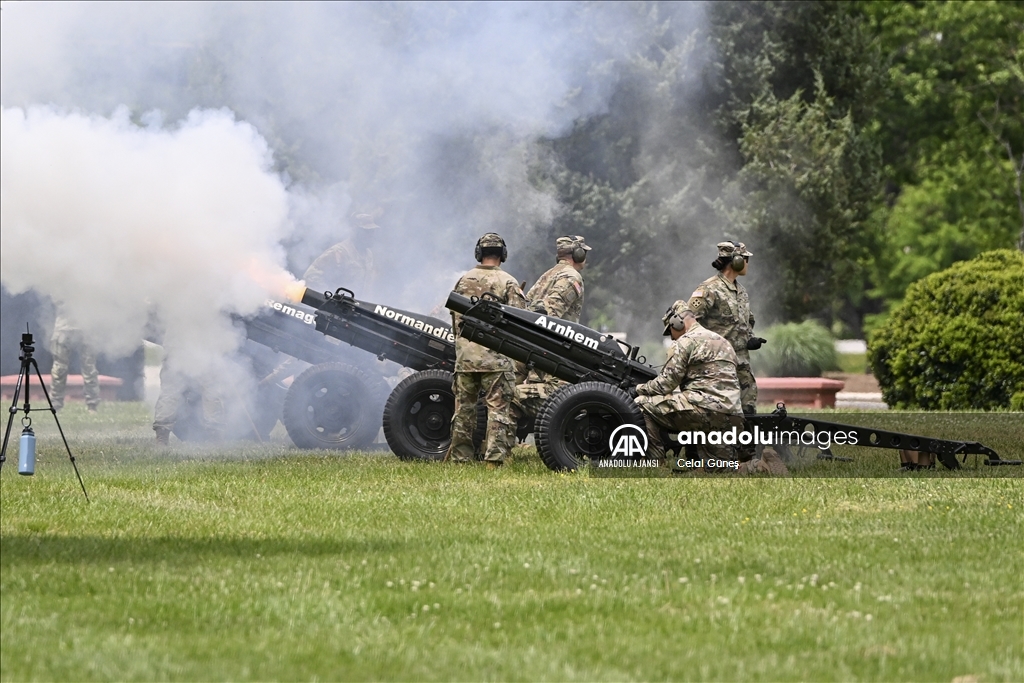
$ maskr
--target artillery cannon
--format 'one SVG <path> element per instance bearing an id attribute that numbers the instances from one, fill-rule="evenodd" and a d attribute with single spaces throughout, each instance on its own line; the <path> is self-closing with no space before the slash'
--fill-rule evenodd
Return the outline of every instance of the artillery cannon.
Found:
<path id="1" fill-rule="evenodd" d="M 582 462 L 608 458 L 611 452 L 610 436 L 624 424 L 644 429 L 643 415 L 626 390 L 656 377 L 659 371 L 647 364 L 634 347 L 579 324 L 502 304 L 490 296 L 469 298 L 452 291 L 445 306 L 462 315 L 459 332 L 463 337 L 525 364 L 527 368 L 546 372 L 570 383 L 554 392 L 539 410 L 534 429 L 535 440 L 541 458 L 550 469 L 576 469 Z M 935 453 L 946 468 L 958 469 L 969 454 L 985 455 L 985 465 L 1021 464 L 1001 459 L 995 451 L 977 442 L 945 440 L 792 416 L 781 405 L 771 414 L 745 416 L 746 429 L 753 433 L 798 435 L 808 430 L 833 433 L 841 431 L 853 436 L 849 444 L 875 448 L 921 450 Z"/>
<path id="2" fill-rule="evenodd" d="M 280 418 L 297 446 L 308 448 L 359 449 L 371 444 L 382 425 L 389 447 L 402 459 L 442 459 L 448 448 L 454 401 L 451 385 L 455 358 L 455 339 L 451 326 L 437 319 L 375 303 L 358 301 L 351 290 L 340 288 L 331 294 L 305 289 L 298 304 L 268 302 L 273 310 L 255 317 L 240 320 L 250 341 L 312 364 L 293 381 L 284 398 Z M 391 388 L 380 373 L 370 367 L 374 358 L 378 361 L 392 361 L 415 372 Z M 339 353 L 357 348 L 366 354 L 339 359 Z"/>

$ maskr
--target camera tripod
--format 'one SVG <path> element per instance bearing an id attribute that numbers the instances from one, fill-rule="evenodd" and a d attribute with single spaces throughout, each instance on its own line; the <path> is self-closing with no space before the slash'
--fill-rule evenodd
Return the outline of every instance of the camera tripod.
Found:
<path id="1" fill-rule="evenodd" d="M 6 453 L 15 415 L 20 411 L 25 412 L 21 422 L 27 428 L 32 424 L 29 415 L 32 410 L 30 400 L 31 369 L 34 368 L 41 387 L 57 426 L 69 458 L 87 501 L 88 495 L 76 464 L 76 460 L 69 446 L 43 380 L 36 361 L 33 356 L 34 350 L 33 335 L 27 331 L 22 337 L 20 344 L 21 352 L 19 359 L 21 363 L 20 373 L 17 381 L 12 404 L 9 410 L 10 415 L 0 453 L 0 469 L 6 461 Z M 24 403 L 22 407 L 18 408 L 18 401 L 24 385 Z"/>

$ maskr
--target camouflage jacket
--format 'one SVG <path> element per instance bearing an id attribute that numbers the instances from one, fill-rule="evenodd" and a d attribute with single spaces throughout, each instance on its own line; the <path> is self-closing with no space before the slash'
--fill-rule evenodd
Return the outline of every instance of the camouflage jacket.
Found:
<path id="1" fill-rule="evenodd" d="M 526 308 L 526 301 L 519 284 L 513 277 L 496 266 L 478 265 L 460 278 L 452 290 L 467 297 L 479 296 L 487 291 L 493 294 L 503 303 L 519 308 Z M 513 371 L 513 361 L 507 357 L 459 336 L 461 315 L 453 312 L 453 328 L 456 335 L 456 372 L 486 372 Z"/>
<path id="2" fill-rule="evenodd" d="M 361 253 L 348 239 L 330 247 L 312 262 L 302 277 L 308 287 L 316 291 L 335 291 L 339 286 L 352 290 L 357 298 L 364 298 L 372 286 L 376 274 L 372 252 L 368 249 Z"/>
<path id="3" fill-rule="evenodd" d="M 529 308 L 536 311 L 542 305 L 548 315 L 573 322 L 579 322 L 584 298 L 584 281 L 582 275 L 569 262 L 561 261 L 544 273 L 530 289 L 526 296 Z"/>
<path id="4" fill-rule="evenodd" d="M 746 345 L 752 334 L 755 321 L 751 310 L 747 291 L 739 282 L 731 283 L 720 273 L 702 282 L 693 293 L 688 302 L 688 306 L 702 325 L 706 328 L 721 335 L 731 343 L 741 365 L 749 365 L 749 352 Z"/>
<path id="5" fill-rule="evenodd" d="M 729 414 L 742 414 L 740 399 L 740 388 L 736 370 L 737 358 L 732 346 L 721 336 L 695 323 L 691 329 L 674 342 L 670 350 L 669 358 L 658 377 L 637 387 L 637 394 L 649 396 L 665 396 L 667 401 L 673 400 L 673 396 L 680 396 L 691 404 L 711 411 Z M 679 410 L 686 410 L 684 402 L 679 402 Z M 672 394 L 676 388 L 680 389 L 679 394 Z"/>

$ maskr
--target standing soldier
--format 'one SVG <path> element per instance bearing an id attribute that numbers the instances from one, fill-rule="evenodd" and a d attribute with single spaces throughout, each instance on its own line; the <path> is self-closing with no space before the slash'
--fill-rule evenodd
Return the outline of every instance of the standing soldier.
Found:
<path id="1" fill-rule="evenodd" d="M 468 462 L 474 459 L 473 435 L 477 419 L 476 406 L 482 393 L 487 409 L 487 426 L 484 459 L 490 468 L 501 466 L 510 454 L 514 440 L 515 424 L 510 412 L 515 390 L 514 367 L 511 359 L 459 336 L 461 315 L 453 312 L 453 328 L 456 335 L 456 359 L 453 387 L 455 398 L 455 412 L 452 422 L 452 441 L 445 460 L 455 462 Z M 478 297 L 486 293 L 493 294 L 501 303 L 524 309 L 526 302 L 520 286 L 512 276 L 502 270 L 499 265 L 507 259 L 507 248 L 503 239 L 495 233 L 487 233 L 478 240 L 475 250 L 475 258 L 480 264 L 461 277 L 454 287 L 454 291 L 468 297 Z"/>
<path id="2" fill-rule="evenodd" d="M 54 328 L 51 344 L 53 358 L 50 395 L 54 410 L 62 409 L 65 398 L 67 377 L 72 354 L 76 347 L 79 352 L 85 399 L 89 412 L 96 413 L 100 399 L 100 393 L 95 351 L 86 341 L 83 333 L 70 318 L 63 304 L 58 303 Z"/>
<path id="3" fill-rule="evenodd" d="M 587 253 L 592 248 L 585 243 L 584 236 L 560 236 L 556 241 L 556 265 L 544 273 L 527 293 L 528 308 L 546 315 L 579 323 L 584 297 L 584 279 L 581 273 L 585 266 Z M 546 398 L 558 388 L 567 383 L 553 376 L 531 369 L 523 382 L 516 385 L 514 412 L 535 417 Z"/>
<path id="4" fill-rule="evenodd" d="M 372 288 L 376 275 L 372 249 L 379 227 L 375 222 L 373 213 L 358 213 L 353 216 L 354 227 L 350 237 L 330 247 L 314 260 L 304 273 L 302 278 L 308 287 L 316 291 L 333 291 L 339 287 L 349 288 L 360 298 L 367 296 L 367 291 Z"/>
<path id="5" fill-rule="evenodd" d="M 755 320 L 750 308 L 749 298 L 746 290 L 737 280 L 737 276 L 746 276 L 749 258 L 752 254 L 743 243 L 728 241 L 718 243 L 718 258 L 711 264 L 720 272 L 700 284 L 690 297 L 688 307 L 704 327 L 720 335 L 730 342 L 738 359 L 737 371 L 741 392 L 742 413 L 751 415 L 756 413 L 757 387 L 750 365 L 749 350 L 758 349 L 765 340 L 752 336 Z"/>

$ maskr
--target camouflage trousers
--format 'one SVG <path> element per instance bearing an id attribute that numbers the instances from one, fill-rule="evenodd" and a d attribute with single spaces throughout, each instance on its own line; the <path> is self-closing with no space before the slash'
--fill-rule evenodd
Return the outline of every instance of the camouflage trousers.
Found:
<path id="1" fill-rule="evenodd" d="M 455 372 L 453 379 L 453 392 L 455 396 L 455 411 L 452 422 L 452 441 L 445 460 L 456 462 L 468 462 L 474 460 L 473 434 L 477 423 L 476 406 L 481 396 L 487 408 L 487 426 L 483 460 L 501 465 L 510 454 L 515 441 L 515 422 L 511 415 L 511 404 L 515 393 L 514 372 Z"/>
<path id="2" fill-rule="evenodd" d="M 171 431 L 178 418 L 179 413 L 185 406 L 186 394 L 190 388 L 196 388 L 201 392 L 203 423 L 204 431 L 213 438 L 222 438 L 225 427 L 225 413 L 224 404 L 219 391 L 212 381 L 202 380 L 192 380 L 182 373 L 169 368 L 166 362 L 161 366 L 160 379 L 160 394 L 155 406 L 153 429 L 158 432 L 162 430 Z"/>
<path id="3" fill-rule="evenodd" d="M 50 395 L 54 408 L 58 410 L 62 408 L 65 400 L 66 384 L 72 353 L 76 347 L 79 353 L 84 386 L 84 394 L 87 405 L 93 409 L 100 403 L 100 395 L 98 375 L 96 364 L 97 353 L 84 341 L 81 330 L 59 330 L 54 333 L 51 342 L 53 361 L 51 372 L 51 380 Z"/>
<path id="4" fill-rule="evenodd" d="M 749 364 L 741 363 L 737 368 L 737 373 L 740 385 L 741 393 L 741 404 L 744 414 L 756 414 L 756 410 L 758 390 L 756 382 Z"/>
<path id="5" fill-rule="evenodd" d="M 516 385 L 513 403 L 513 411 L 517 417 L 528 416 L 536 418 L 540 409 L 549 396 L 568 383 L 549 374 L 531 372 L 526 382 Z"/>
<path id="6" fill-rule="evenodd" d="M 658 401 L 659 397 L 639 396 L 637 402 L 644 414 L 645 423 L 650 440 L 647 454 L 651 459 L 665 460 L 665 446 L 661 437 L 661 431 L 679 432 L 683 431 L 696 432 L 721 431 L 731 430 L 734 425 L 741 431 L 744 426 L 742 416 L 716 412 L 690 403 L 679 395 L 672 402 Z M 736 460 L 738 455 L 734 446 L 723 444 L 696 444 L 699 458 L 710 459 Z M 679 411 L 680 403 L 689 408 Z"/>

